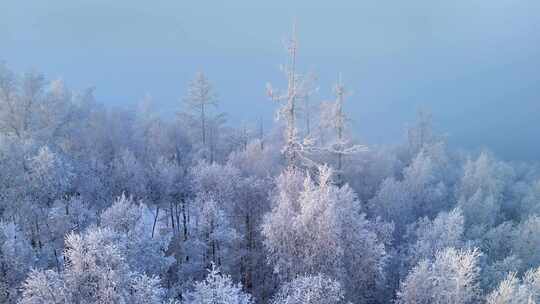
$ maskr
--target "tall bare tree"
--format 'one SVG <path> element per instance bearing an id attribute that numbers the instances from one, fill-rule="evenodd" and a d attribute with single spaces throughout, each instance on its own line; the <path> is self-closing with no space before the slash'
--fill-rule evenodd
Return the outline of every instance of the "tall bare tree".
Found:
<path id="1" fill-rule="evenodd" d="M 190 109 L 194 116 L 198 117 L 201 130 L 201 137 L 202 145 L 206 147 L 208 136 L 208 125 L 209 107 L 217 107 L 217 96 L 214 91 L 213 87 L 203 72 L 198 72 L 195 78 L 190 82 L 187 94 L 184 101 Z"/>
<path id="2" fill-rule="evenodd" d="M 267 84 L 267 92 L 269 97 L 273 100 L 282 104 L 277 113 L 277 119 L 285 121 L 285 132 L 284 130 L 285 145 L 282 151 L 285 156 L 288 165 L 293 166 L 300 161 L 304 161 L 313 165 L 312 161 L 304 156 L 309 148 L 309 142 L 302 142 L 298 136 L 297 119 L 299 105 L 299 101 L 304 99 L 311 94 L 312 85 L 307 84 L 314 79 L 309 75 L 304 75 L 298 74 L 296 70 L 298 42 L 296 35 L 296 27 L 294 24 L 291 37 L 286 42 L 286 48 L 289 54 L 288 63 L 283 69 L 287 78 L 287 91 L 274 90 L 270 84 Z"/>
<path id="3" fill-rule="evenodd" d="M 334 88 L 336 100 L 332 102 L 324 103 L 321 112 L 321 123 L 324 127 L 331 128 L 335 134 L 334 135 L 335 140 L 329 143 L 327 150 L 336 156 L 336 167 L 338 183 L 341 183 L 341 176 L 343 165 L 343 156 L 368 150 L 366 146 L 352 144 L 346 134 L 346 126 L 349 119 L 343 110 L 345 97 L 349 94 L 342 82 L 341 73 L 338 78 L 338 81 Z"/>

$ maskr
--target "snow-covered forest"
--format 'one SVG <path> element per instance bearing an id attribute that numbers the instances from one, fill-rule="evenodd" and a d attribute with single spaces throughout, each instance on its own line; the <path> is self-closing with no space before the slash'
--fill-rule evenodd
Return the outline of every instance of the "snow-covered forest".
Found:
<path id="1" fill-rule="evenodd" d="M 282 82 L 261 87 L 261 94 L 276 106 L 276 123 L 271 127 L 254 118 L 252 127 L 236 126 L 227 119 L 211 77 L 202 72 L 195 74 L 187 92 L 178 92 L 181 101 L 174 119 L 165 118 L 153 111 L 152 98 L 148 96 L 131 109 L 110 108 L 94 98 L 93 89 L 68 88 L 61 80 L 49 79 L 37 71 L 23 73 L 9 69 L 9 63 L 0 65 L 0 303 L 43 304 L 145 303 L 226 304 L 270 303 L 274 304 L 393 303 L 401 304 L 540 303 L 540 168 L 534 163 L 504 162 L 488 151 L 470 153 L 449 149 L 443 130 L 434 130 L 429 110 L 418 111 L 418 116 L 403 133 L 403 140 L 393 145 L 374 145 L 356 140 L 347 110 L 349 101 L 361 104 L 341 76 L 332 84 L 318 82 L 317 76 L 297 69 L 302 53 L 293 34 L 286 44 L 284 68 L 266 73 L 283 73 Z M 315 93 L 319 87 L 333 87 L 333 100 L 318 100 Z"/>

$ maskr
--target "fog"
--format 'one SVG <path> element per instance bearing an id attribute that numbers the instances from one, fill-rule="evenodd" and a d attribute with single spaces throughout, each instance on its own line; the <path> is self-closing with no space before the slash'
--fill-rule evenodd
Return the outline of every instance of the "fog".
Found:
<path id="1" fill-rule="evenodd" d="M 278 66 L 286 60 L 282 40 L 291 30 L 292 22 L 296 20 L 299 43 L 298 61 L 301 69 L 317 72 L 320 90 L 317 100 L 331 99 L 331 88 L 340 72 L 344 82 L 353 92 L 347 106 L 357 136 L 367 144 L 393 143 L 403 138 L 403 129 L 413 120 L 418 108 L 427 108 L 433 113 L 435 129 L 446 135 L 450 144 L 471 150 L 489 149 L 505 160 L 537 160 L 540 151 L 537 123 L 540 116 L 540 17 L 540 2 L 533 0 L 511 1 L 460 0 L 443 2 L 422 0 L 400 1 L 340 1 L 336 3 L 325 1 L 113 1 L 0 1 L 0 58 L 16 71 L 35 69 L 44 72 L 48 78 L 63 78 L 70 87 L 81 88 L 95 86 L 97 100 L 111 107 L 137 103 L 147 92 L 152 95 L 161 114 L 169 115 L 179 109 L 189 81 L 199 69 L 205 72 L 218 91 L 221 111 L 227 112 L 229 123 L 237 125 L 241 123 L 254 124 L 261 115 L 270 124 L 275 106 L 265 95 L 265 83 L 284 83 Z"/>

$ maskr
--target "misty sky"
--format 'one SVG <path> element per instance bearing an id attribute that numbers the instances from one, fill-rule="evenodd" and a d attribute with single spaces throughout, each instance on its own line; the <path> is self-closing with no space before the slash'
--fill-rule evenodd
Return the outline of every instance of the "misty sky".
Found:
<path id="1" fill-rule="evenodd" d="M 54 0 L 0 0 L 0 58 L 19 73 L 34 68 L 45 73 L 48 78 L 62 78 L 73 89 L 95 86 L 98 101 L 113 106 L 137 103 L 147 91 L 152 95 L 160 112 L 167 116 L 178 110 L 188 82 L 199 69 L 205 71 L 219 93 L 221 110 L 226 111 L 231 122 L 254 122 L 263 114 L 269 122 L 275 107 L 265 96 L 265 83 L 270 82 L 279 87 L 285 84 L 278 67 L 286 58 L 282 43 L 295 17 L 298 25 L 300 68 L 318 73 L 321 100 L 329 99 L 337 74 L 342 71 L 344 81 L 353 92 L 347 106 L 359 138 L 369 143 L 397 142 L 404 136 L 404 127 L 412 121 L 419 107 L 430 109 L 433 114 L 436 128 L 446 134 L 451 144 L 475 150 L 487 147 L 506 159 L 540 159 L 540 0 L 463 0 L 441 1 L 423 0 L 275 1 L 214 1 Z"/>

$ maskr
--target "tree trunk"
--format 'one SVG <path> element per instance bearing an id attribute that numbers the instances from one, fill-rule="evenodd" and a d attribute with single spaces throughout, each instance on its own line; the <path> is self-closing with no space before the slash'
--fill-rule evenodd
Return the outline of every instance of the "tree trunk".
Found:
<path id="1" fill-rule="evenodd" d="M 156 212 L 154 218 L 152 229 L 152 233 L 151 235 L 152 239 L 154 237 L 155 229 L 159 215 L 160 208 L 158 205 L 156 208 Z"/>

